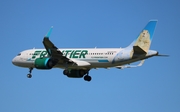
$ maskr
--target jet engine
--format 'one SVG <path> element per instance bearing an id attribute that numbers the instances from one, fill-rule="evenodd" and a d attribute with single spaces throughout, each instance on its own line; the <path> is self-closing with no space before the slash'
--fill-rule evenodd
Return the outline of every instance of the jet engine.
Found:
<path id="1" fill-rule="evenodd" d="M 35 63 L 35 68 L 40 69 L 51 69 L 55 64 L 52 59 L 48 58 L 38 58 L 36 59 L 34 65 Z"/>
<path id="2" fill-rule="evenodd" d="M 88 72 L 84 70 L 80 70 L 72 69 L 70 70 L 65 70 L 64 69 L 63 74 L 66 75 L 71 78 L 81 78 Z"/>

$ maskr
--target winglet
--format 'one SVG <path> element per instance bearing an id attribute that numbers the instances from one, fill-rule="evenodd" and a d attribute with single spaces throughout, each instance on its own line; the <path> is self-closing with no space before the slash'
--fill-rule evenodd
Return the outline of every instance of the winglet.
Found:
<path id="1" fill-rule="evenodd" d="M 53 28 L 53 27 L 52 25 L 50 29 L 45 36 L 45 38 L 49 38 Z"/>

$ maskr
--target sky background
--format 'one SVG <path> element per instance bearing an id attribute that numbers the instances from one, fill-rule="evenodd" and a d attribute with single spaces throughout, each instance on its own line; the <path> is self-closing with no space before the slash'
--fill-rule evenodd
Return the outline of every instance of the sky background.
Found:
<path id="1" fill-rule="evenodd" d="M 83 112 L 169 112 L 180 112 L 180 70 L 179 65 L 180 57 L 180 33 L 180 0 L 91 0 L 44 0 L 40 1 L 34 0 L 0 0 L 0 34 L 1 42 L 0 46 L 1 50 L 0 61 L 0 112 Z M 89 72 L 92 77 L 92 82 L 87 82 L 82 79 L 71 79 L 63 75 L 63 69 L 41 70 L 34 69 L 32 73 L 33 75 L 32 79 L 28 79 L 26 76 L 29 70 L 26 68 L 22 68 L 14 66 L 11 61 L 18 53 L 24 50 L 34 48 L 43 48 L 42 39 L 51 26 L 55 26 L 50 36 L 51 40 L 58 48 L 92 48 L 96 47 L 101 48 L 108 47 L 113 48 L 126 47 L 135 39 L 150 19 L 158 19 L 158 23 L 156 29 L 151 46 L 151 50 L 156 50 L 163 54 L 169 54 L 171 57 L 154 57 L 145 61 L 144 65 L 141 67 L 121 70 L 113 68 L 111 69 L 94 69 Z"/>

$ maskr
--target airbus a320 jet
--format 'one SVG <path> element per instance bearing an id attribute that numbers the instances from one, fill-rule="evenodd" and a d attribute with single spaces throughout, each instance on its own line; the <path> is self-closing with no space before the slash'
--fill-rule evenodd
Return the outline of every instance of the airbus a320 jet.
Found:
<path id="1" fill-rule="evenodd" d="M 19 53 L 12 61 L 13 64 L 17 66 L 22 67 L 29 68 L 29 72 L 27 75 L 28 79 L 32 77 L 31 73 L 32 73 L 33 68 L 44 70 L 49 70 L 53 68 L 59 68 L 64 69 L 63 74 L 71 78 L 80 78 L 84 77 L 85 82 L 86 81 L 91 81 L 91 77 L 89 73 L 91 69 L 102 68 L 110 68 L 115 67 L 121 69 L 141 66 L 143 64 L 144 60 L 154 56 L 166 56 L 164 55 L 159 55 L 157 51 L 153 50 L 149 50 L 157 22 L 157 20 L 151 20 L 140 33 L 136 39 L 128 46 L 124 48 L 76 48 L 60 49 L 55 46 L 49 39 L 50 35 L 52 31 L 52 27 L 45 36 L 43 40 L 43 44 L 45 49 L 33 49 L 25 50 Z M 130 64 L 137 61 L 141 61 L 140 62 L 139 64 L 135 66 L 131 66 Z"/>

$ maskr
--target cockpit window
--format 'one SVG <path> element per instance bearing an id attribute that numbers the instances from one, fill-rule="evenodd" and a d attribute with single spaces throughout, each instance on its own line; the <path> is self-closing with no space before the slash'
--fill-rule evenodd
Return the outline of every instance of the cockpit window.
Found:
<path id="1" fill-rule="evenodd" d="M 22 54 L 20 53 L 16 56 L 20 56 Z"/>

